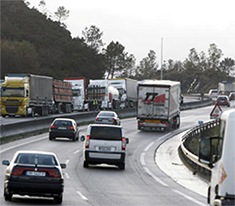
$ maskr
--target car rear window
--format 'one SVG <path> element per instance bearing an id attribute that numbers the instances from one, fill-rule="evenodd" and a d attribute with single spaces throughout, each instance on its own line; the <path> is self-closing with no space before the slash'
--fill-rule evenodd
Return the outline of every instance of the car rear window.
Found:
<path id="1" fill-rule="evenodd" d="M 72 122 L 71 121 L 61 120 L 56 120 L 54 123 L 55 126 L 72 126 Z"/>
<path id="2" fill-rule="evenodd" d="M 100 116 L 105 116 L 110 117 L 114 117 L 114 113 L 107 113 L 103 112 L 98 115 Z"/>
<path id="3" fill-rule="evenodd" d="M 58 164 L 54 156 L 53 155 L 41 154 L 36 154 L 24 153 L 20 153 L 17 157 L 15 161 L 15 163 L 25 164 L 29 164 L 46 165 L 58 165 Z"/>
<path id="4" fill-rule="evenodd" d="M 121 128 L 109 127 L 92 127 L 91 130 L 90 139 L 108 140 L 122 140 L 122 133 Z"/>

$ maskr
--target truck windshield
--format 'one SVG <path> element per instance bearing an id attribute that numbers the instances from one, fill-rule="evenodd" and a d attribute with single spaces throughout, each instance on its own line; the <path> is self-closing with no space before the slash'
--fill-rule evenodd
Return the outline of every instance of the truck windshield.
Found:
<path id="1" fill-rule="evenodd" d="M 4 97 L 24 97 L 25 95 L 25 91 L 23 87 L 21 88 L 10 88 L 2 87 L 1 92 L 1 96 Z"/>
<path id="2" fill-rule="evenodd" d="M 79 89 L 74 89 L 72 90 L 72 94 L 75 98 L 77 96 L 81 96 L 81 90 Z"/>
<path id="3" fill-rule="evenodd" d="M 87 91 L 87 96 L 88 100 L 93 100 L 95 98 L 98 100 L 103 100 L 105 95 L 105 87 L 95 87 L 93 88 L 88 88 Z"/>

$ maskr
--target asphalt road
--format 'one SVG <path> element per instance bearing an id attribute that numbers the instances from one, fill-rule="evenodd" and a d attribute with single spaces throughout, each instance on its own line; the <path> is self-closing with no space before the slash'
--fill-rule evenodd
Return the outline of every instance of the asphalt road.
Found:
<path id="1" fill-rule="evenodd" d="M 10 160 L 14 152 L 20 149 L 33 150 L 51 151 L 56 153 L 61 163 L 66 163 L 68 167 L 64 170 L 65 184 L 65 188 L 63 205 L 90 205 L 94 206 L 103 205 L 131 205 L 135 206 L 150 205 L 206 205 L 206 197 L 179 184 L 162 170 L 155 162 L 155 154 L 158 147 L 168 139 L 176 135 L 186 129 L 195 126 L 199 121 L 205 121 L 209 120 L 209 115 L 213 107 L 212 106 L 199 109 L 184 111 L 181 114 L 181 127 L 169 133 L 153 132 L 139 131 L 137 128 L 136 118 L 131 118 L 122 120 L 122 124 L 125 130 L 126 136 L 130 139 L 130 143 L 127 147 L 126 168 L 123 172 L 114 166 L 100 165 L 90 167 L 86 169 L 83 166 L 82 152 L 83 146 L 83 142 L 71 142 L 66 139 L 62 139 L 54 141 L 49 141 L 47 133 L 21 140 L 1 145 L 0 155 L 1 161 L 6 159 Z M 5 202 L 4 198 L 0 198 L 0 205 L 53 205 L 52 199 L 32 198 L 17 196 L 13 196 L 12 202 Z M 1 165 L 0 170 L 0 194 L 3 194 L 3 182 L 5 166 Z M 85 134 L 86 126 L 82 126 L 80 134 Z M 188 178 L 183 176 L 181 178 Z"/>

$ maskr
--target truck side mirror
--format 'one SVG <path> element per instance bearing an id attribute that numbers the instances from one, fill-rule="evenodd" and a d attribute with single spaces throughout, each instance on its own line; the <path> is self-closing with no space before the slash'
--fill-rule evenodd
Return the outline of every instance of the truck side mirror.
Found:
<path id="1" fill-rule="evenodd" d="M 220 137 L 209 137 L 211 138 L 202 139 L 200 140 L 199 145 L 199 162 L 201 162 L 207 164 L 211 168 L 213 168 L 213 163 L 217 162 L 221 156 L 222 138 Z"/>
<path id="2" fill-rule="evenodd" d="M 206 138 L 208 139 L 201 139 L 199 143 L 199 160 L 200 162 L 209 164 L 211 160 L 212 156 L 211 158 L 211 143 L 210 138 Z"/>

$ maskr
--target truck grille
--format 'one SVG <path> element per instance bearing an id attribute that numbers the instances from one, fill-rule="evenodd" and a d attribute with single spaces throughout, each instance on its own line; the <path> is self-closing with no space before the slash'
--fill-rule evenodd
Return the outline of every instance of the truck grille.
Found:
<path id="1" fill-rule="evenodd" d="M 22 105 L 22 100 L 18 100 L 10 99 L 11 100 L 7 99 L 9 100 L 2 100 L 2 104 L 6 106 L 18 106 Z"/>
<path id="2" fill-rule="evenodd" d="M 17 113 L 18 111 L 18 106 L 6 106 L 6 111 L 9 113 Z"/>

